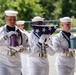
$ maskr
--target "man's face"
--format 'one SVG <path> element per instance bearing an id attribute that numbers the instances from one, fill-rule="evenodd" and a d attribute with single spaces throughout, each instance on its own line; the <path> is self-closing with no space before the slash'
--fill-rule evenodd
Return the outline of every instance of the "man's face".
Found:
<path id="1" fill-rule="evenodd" d="M 18 27 L 18 28 L 22 30 L 24 29 L 24 25 L 20 24 L 16 26 Z"/>
<path id="2" fill-rule="evenodd" d="M 71 22 L 65 22 L 61 23 L 62 25 L 62 29 L 67 32 L 70 32 L 71 26 Z"/>
<path id="3" fill-rule="evenodd" d="M 5 19 L 6 24 L 11 27 L 14 27 L 16 22 L 16 16 L 6 16 Z"/>
<path id="4" fill-rule="evenodd" d="M 33 22 L 34 25 L 43 25 L 43 22 L 41 21 L 36 21 L 38 22 Z"/>

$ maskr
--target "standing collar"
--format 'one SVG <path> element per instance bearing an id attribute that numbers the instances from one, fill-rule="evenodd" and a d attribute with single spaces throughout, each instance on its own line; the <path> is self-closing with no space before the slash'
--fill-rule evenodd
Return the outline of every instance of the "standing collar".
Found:
<path id="1" fill-rule="evenodd" d="M 9 30 L 8 31 L 7 26 L 6 24 L 4 27 L 4 31 L 5 30 L 8 32 L 13 30 Z M 16 29 L 12 31 L 16 31 L 18 29 L 16 25 L 14 28 Z"/>

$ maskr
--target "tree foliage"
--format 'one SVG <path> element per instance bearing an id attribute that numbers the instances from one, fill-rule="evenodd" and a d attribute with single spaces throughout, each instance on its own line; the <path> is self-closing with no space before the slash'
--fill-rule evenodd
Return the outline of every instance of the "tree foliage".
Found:
<path id="1" fill-rule="evenodd" d="M 8 9 L 19 11 L 18 12 L 17 20 L 27 20 L 25 21 L 30 20 L 35 16 L 38 15 L 42 17 L 43 17 L 48 20 L 53 19 L 57 19 L 64 16 L 67 16 L 75 18 L 76 16 L 76 0 L 0 0 L 0 23 L 4 22 L 4 11 Z"/>

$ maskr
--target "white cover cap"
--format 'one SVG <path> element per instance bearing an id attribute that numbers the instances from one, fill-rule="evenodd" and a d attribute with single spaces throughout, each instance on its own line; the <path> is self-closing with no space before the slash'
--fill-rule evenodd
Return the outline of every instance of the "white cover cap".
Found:
<path id="1" fill-rule="evenodd" d="M 10 10 L 6 10 L 5 13 L 7 16 L 15 16 L 19 13 L 16 11 Z"/>
<path id="2" fill-rule="evenodd" d="M 26 21 L 18 20 L 20 21 L 16 21 L 16 23 L 17 25 L 22 24 L 22 26 L 25 22 Z"/>
<path id="3" fill-rule="evenodd" d="M 33 18 L 32 21 L 32 22 L 43 21 L 45 19 L 40 17 L 41 16 L 37 16 Z"/>
<path id="4" fill-rule="evenodd" d="M 60 22 L 71 22 L 73 20 L 69 17 L 62 17 L 64 18 L 60 18 Z"/>

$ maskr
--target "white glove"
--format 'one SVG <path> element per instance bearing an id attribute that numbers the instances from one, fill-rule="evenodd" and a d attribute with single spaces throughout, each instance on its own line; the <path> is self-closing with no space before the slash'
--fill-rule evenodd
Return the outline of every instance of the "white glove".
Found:
<path id="1" fill-rule="evenodd" d="M 7 33 L 4 37 L 6 40 L 13 34 L 16 34 L 17 36 L 17 32 L 11 31 Z"/>
<path id="2" fill-rule="evenodd" d="M 44 43 L 46 38 L 46 35 L 44 34 L 42 35 L 41 36 L 39 40 L 40 43 Z"/>
<path id="3" fill-rule="evenodd" d="M 70 48 L 69 47 L 69 52 L 73 52 L 75 50 Z"/>
<path id="4" fill-rule="evenodd" d="M 75 49 L 69 49 L 69 56 L 74 57 L 75 55 Z"/>
<path id="5" fill-rule="evenodd" d="M 44 34 L 42 35 L 41 36 L 39 40 L 40 43 L 48 42 L 49 40 L 50 35 Z"/>
<path id="6" fill-rule="evenodd" d="M 49 35 L 45 35 L 46 39 L 45 43 L 46 41 L 47 43 L 50 39 L 50 33 Z"/>
<path id="7" fill-rule="evenodd" d="M 15 51 L 19 52 L 21 51 L 22 53 L 23 50 L 23 46 L 22 45 L 15 47 L 11 46 L 8 48 L 12 49 L 13 52 L 17 52 Z"/>

